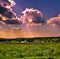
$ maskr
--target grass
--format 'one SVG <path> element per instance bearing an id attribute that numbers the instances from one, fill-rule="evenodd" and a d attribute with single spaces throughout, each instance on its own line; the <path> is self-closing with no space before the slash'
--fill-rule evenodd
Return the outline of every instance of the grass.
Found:
<path id="1" fill-rule="evenodd" d="M 60 59 L 60 43 L 49 43 L 45 44 L 47 43 L 43 44 L 27 44 L 29 43 L 25 44 L 10 44 L 0 43 L 0 59 L 50 59 L 48 58 L 55 59 Z"/>

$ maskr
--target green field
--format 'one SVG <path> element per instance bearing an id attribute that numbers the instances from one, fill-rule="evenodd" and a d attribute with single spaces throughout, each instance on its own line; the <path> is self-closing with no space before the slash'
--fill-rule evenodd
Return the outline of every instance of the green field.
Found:
<path id="1" fill-rule="evenodd" d="M 10 44 L 4 43 L 0 43 L 0 59 L 60 59 L 60 43 L 46 43 L 42 44 L 44 43 L 36 44 L 38 43 L 34 44 L 28 44 L 30 43 L 22 44 L 24 43 L 20 44 Z"/>

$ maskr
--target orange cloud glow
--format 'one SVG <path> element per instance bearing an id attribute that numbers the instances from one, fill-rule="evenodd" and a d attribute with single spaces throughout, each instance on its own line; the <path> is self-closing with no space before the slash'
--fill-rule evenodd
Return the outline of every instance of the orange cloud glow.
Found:
<path id="1" fill-rule="evenodd" d="M 54 27 L 60 27 L 60 14 L 56 17 L 54 17 L 48 20 L 47 23 L 48 24 L 49 24 Z"/>

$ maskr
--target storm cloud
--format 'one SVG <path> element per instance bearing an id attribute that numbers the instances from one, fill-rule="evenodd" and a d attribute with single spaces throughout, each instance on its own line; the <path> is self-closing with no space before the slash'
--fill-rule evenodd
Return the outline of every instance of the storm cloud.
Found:
<path id="1" fill-rule="evenodd" d="M 0 21 L 2 21 L 6 23 L 7 24 L 17 24 L 22 23 L 18 21 L 18 17 L 17 17 L 16 13 L 14 13 L 12 8 L 16 3 L 12 0 L 0 0 Z"/>

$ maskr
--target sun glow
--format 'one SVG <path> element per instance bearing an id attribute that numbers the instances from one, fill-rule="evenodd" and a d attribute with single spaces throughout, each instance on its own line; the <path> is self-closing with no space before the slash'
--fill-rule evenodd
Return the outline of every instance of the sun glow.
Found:
<path id="1" fill-rule="evenodd" d="M 29 24 L 30 23 L 34 21 L 32 19 L 28 19 Z"/>
<path id="2" fill-rule="evenodd" d="M 2 17 L 2 20 L 7 20 L 7 18 L 6 17 Z"/>

